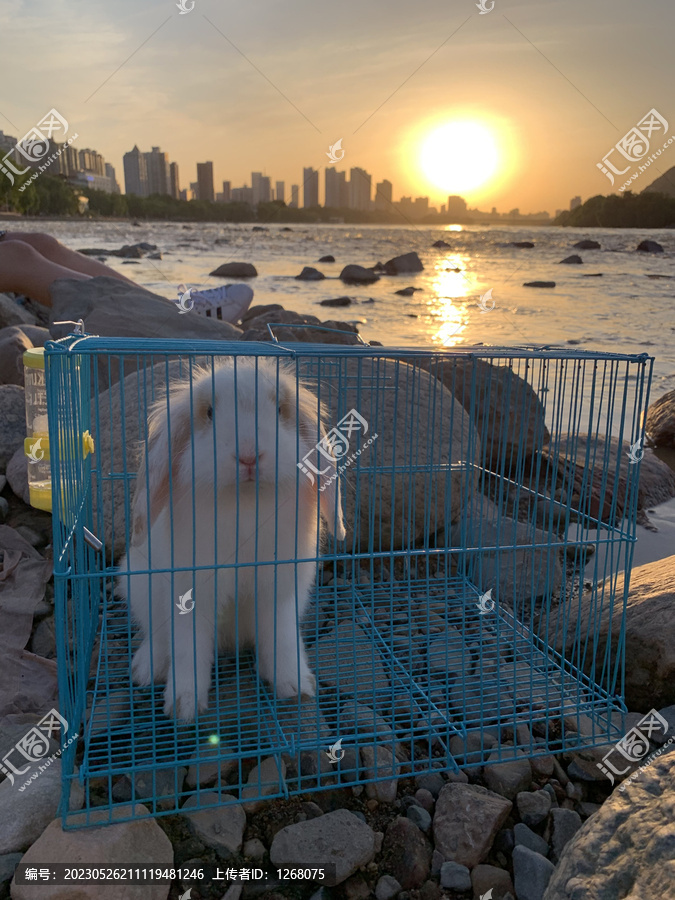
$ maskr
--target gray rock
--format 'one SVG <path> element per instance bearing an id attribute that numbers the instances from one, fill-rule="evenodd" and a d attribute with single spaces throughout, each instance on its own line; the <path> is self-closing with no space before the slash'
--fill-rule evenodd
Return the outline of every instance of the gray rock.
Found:
<path id="1" fill-rule="evenodd" d="M 259 274 L 256 269 L 252 264 L 244 262 L 230 262 L 221 265 L 211 272 L 210 276 L 243 278 L 255 277 Z"/>
<path id="2" fill-rule="evenodd" d="M 473 868 L 471 872 L 471 877 L 474 897 L 479 898 L 492 889 L 492 900 L 506 900 L 507 896 L 513 900 L 514 887 L 509 872 L 492 865 L 482 864 Z"/>
<path id="3" fill-rule="evenodd" d="M 547 791 L 536 791 L 532 792 L 521 792 L 516 795 L 516 803 L 521 820 L 526 825 L 530 827 L 535 827 L 546 819 L 551 809 L 551 798 Z"/>
<path id="4" fill-rule="evenodd" d="M 514 827 L 514 836 L 516 846 L 524 846 L 535 852 L 547 858 L 549 851 L 549 846 L 547 842 L 523 823 L 517 823 Z"/>
<path id="5" fill-rule="evenodd" d="M 424 267 L 417 253 L 413 251 L 391 259 L 384 264 L 384 269 L 386 274 L 393 275 L 423 271 Z"/>
<path id="6" fill-rule="evenodd" d="M 415 794 L 415 799 L 421 807 L 431 814 L 433 813 L 435 805 L 434 797 L 427 789 L 418 789 Z"/>
<path id="7" fill-rule="evenodd" d="M 661 244 L 655 241 L 646 239 L 641 241 L 638 245 L 636 249 L 637 251 L 651 253 L 663 253 L 664 249 Z"/>
<path id="8" fill-rule="evenodd" d="M 315 268 L 311 267 L 304 267 L 299 275 L 295 276 L 297 280 L 316 281 L 325 279 L 325 275 Z"/>
<path id="9" fill-rule="evenodd" d="M 4 293 L 0 293 L 0 328 L 4 328 L 9 326 L 26 324 L 33 325 L 37 325 L 37 319 L 13 299 Z"/>
<path id="10" fill-rule="evenodd" d="M 341 296 L 341 297 L 326 299 L 320 301 L 319 305 L 333 307 L 341 307 L 348 306 L 352 304 L 352 299 L 347 296 Z"/>
<path id="11" fill-rule="evenodd" d="M 243 845 L 243 854 L 246 858 L 258 861 L 263 859 L 266 852 L 266 848 L 260 839 L 256 838 L 253 838 L 246 841 Z"/>
<path id="12" fill-rule="evenodd" d="M 341 694 L 359 694 L 366 697 L 368 691 L 379 690 L 389 690 L 389 681 L 384 669 L 377 647 L 368 641 L 362 629 L 347 622 L 342 622 L 338 627 L 322 637 L 314 646 L 308 649 L 309 664 L 311 669 L 317 673 L 321 683 L 334 688 L 338 686 Z M 330 670 L 321 664 L 321 660 L 329 658 L 333 661 Z"/>
<path id="13" fill-rule="evenodd" d="M 248 812 L 255 812 L 264 806 L 264 797 L 283 794 L 285 789 L 286 766 L 283 758 L 279 762 L 273 757 L 266 757 L 259 765 L 254 767 L 249 774 L 247 784 L 241 791 L 241 797 L 244 809 Z"/>
<path id="14" fill-rule="evenodd" d="M 586 250 L 597 249 L 601 249 L 601 245 L 597 241 L 590 239 L 583 239 L 573 244 L 574 249 Z"/>
<path id="15" fill-rule="evenodd" d="M 582 258 L 579 255 L 573 254 L 560 261 L 560 264 L 582 264 L 583 262 Z"/>
<path id="16" fill-rule="evenodd" d="M 346 283 L 372 283 L 378 281 L 380 276 L 376 274 L 370 269 L 355 264 L 351 264 L 344 267 L 340 274 L 339 278 Z"/>
<path id="17" fill-rule="evenodd" d="M 440 871 L 440 881 L 441 887 L 461 892 L 470 890 L 472 886 L 470 873 L 469 869 L 465 866 L 452 861 L 447 861 L 442 864 Z"/>
<path id="18" fill-rule="evenodd" d="M 0 385 L 0 471 L 4 472 L 13 455 L 19 448 L 23 448 L 26 432 L 25 389 L 15 384 Z"/>
<path id="19" fill-rule="evenodd" d="M 517 900 L 542 900 L 548 884 L 554 871 L 554 867 L 552 863 L 541 855 L 524 846 L 520 845 L 514 848 L 513 857 L 514 884 Z"/>
<path id="20" fill-rule="evenodd" d="M 213 848 L 222 859 L 229 859 L 242 849 L 244 832 L 246 825 L 246 815 L 242 805 L 236 802 L 236 798 L 228 794 L 221 795 L 213 792 L 202 792 L 197 796 L 190 796 L 179 812 L 186 819 L 191 830 L 199 840 L 207 846 Z M 213 805 L 212 808 L 194 809 L 198 806 Z"/>
<path id="21" fill-rule="evenodd" d="M 56 647 L 55 620 L 53 614 L 42 620 L 35 628 L 31 640 L 31 652 L 39 656 L 49 659 L 56 659 Z"/>
<path id="22" fill-rule="evenodd" d="M 489 757 L 483 773 L 486 786 L 491 790 L 511 800 L 515 799 L 518 793 L 529 790 L 532 783 L 532 774 L 529 760 L 522 751 L 517 751 L 519 758 L 515 760 L 504 762 L 498 762 L 499 756 L 499 750 L 494 750 Z"/>
<path id="23" fill-rule="evenodd" d="M 671 390 L 660 397 L 650 405 L 647 411 L 645 427 L 650 439 L 656 446 L 665 447 L 675 447 L 675 390 Z"/>
<path id="24" fill-rule="evenodd" d="M 366 795 L 377 800 L 382 803 L 393 803 L 396 798 L 397 790 L 397 782 L 396 777 L 399 772 L 399 766 L 395 756 L 390 748 L 383 744 L 361 746 L 361 756 L 365 771 L 365 778 L 370 781 L 366 785 Z M 373 780 L 388 778 L 390 780 Z"/>
<path id="25" fill-rule="evenodd" d="M 551 810 L 552 835 L 551 838 L 551 858 L 554 863 L 558 863 L 565 847 L 581 827 L 582 823 L 581 819 L 578 813 L 573 810 L 562 808 Z"/>
<path id="26" fill-rule="evenodd" d="M 446 860 L 453 860 L 471 868 L 479 863 L 487 856 L 495 836 L 506 820 L 513 804 L 503 797 L 477 785 L 457 784 L 445 784 L 437 799 L 433 823 L 433 835 L 436 848 L 442 852 Z"/>
<path id="27" fill-rule="evenodd" d="M 135 807 L 123 806 L 114 810 L 112 817 L 145 816 L 135 820 L 79 830 L 62 831 L 60 820 L 53 820 L 23 856 L 22 862 L 33 867 L 65 862 L 76 864 L 80 861 L 96 861 L 96 865 L 105 868 L 147 866 L 155 868 L 170 868 L 174 866 L 173 848 L 167 836 L 154 819 L 150 818 L 147 808 L 139 804 Z M 167 884 L 145 885 L 108 885 L 102 890 L 101 885 L 78 885 L 76 894 L 71 885 L 47 885 L 43 883 L 31 883 L 20 886 L 14 883 L 11 891 L 12 900 L 74 900 L 99 900 L 104 895 L 111 900 L 167 900 L 170 888 Z M 86 812 L 92 826 L 109 822 L 111 814 L 109 809 L 98 810 L 94 808 Z"/>
<path id="28" fill-rule="evenodd" d="M 376 900 L 392 900 L 399 894 L 402 889 L 402 885 L 392 876 L 388 875 L 384 875 L 379 878 L 375 888 L 375 894 Z"/>
<path id="29" fill-rule="evenodd" d="M 345 809 L 339 809 L 316 818 L 284 827 L 274 837 L 270 850 L 270 859 L 274 867 L 305 867 L 310 859 L 313 866 L 335 864 L 335 878 L 330 879 L 330 885 L 340 884 L 361 867 L 370 863 L 375 854 L 375 840 L 373 830 Z"/>
<path id="30" fill-rule="evenodd" d="M 16 867 L 21 860 L 23 855 L 22 853 L 12 853 L 8 854 L 0 855 L 0 885 L 12 880 Z"/>
<path id="31" fill-rule="evenodd" d="M 446 782 L 443 777 L 439 772 L 426 772 L 420 774 L 415 777 L 415 786 L 419 789 L 423 789 L 429 791 L 435 799 L 437 798 L 441 790 Z"/>
<path id="32" fill-rule="evenodd" d="M 0 833 L 0 854 L 14 853 L 26 850 L 42 833 L 56 815 L 61 797 L 62 764 L 59 757 L 48 762 L 49 757 L 45 757 L 42 762 L 31 765 L 28 771 L 22 776 L 16 776 L 14 785 L 7 777 L 0 785 L 0 820 L 3 824 Z M 77 810 L 81 808 L 84 800 L 83 790 L 76 780 L 71 785 L 70 810 Z M 21 790 L 26 780 L 37 771 L 37 778 Z M 45 766 L 44 771 L 39 770 L 40 765 Z"/>
<path id="33" fill-rule="evenodd" d="M 4 498 L 0 496 L 0 523 L 4 523 L 9 513 L 9 505 L 8 501 Z"/>
<path id="34" fill-rule="evenodd" d="M 318 261 L 322 263 L 330 263 L 335 262 L 335 257 L 332 255 L 328 254 L 321 257 Z"/>
<path id="35" fill-rule="evenodd" d="M 419 829 L 425 833 L 428 833 L 431 828 L 432 822 L 432 816 L 423 806 L 413 805 L 406 810 L 406 815 Z"/>
<path id="36" fill-rule="evenodd" d="M 135 796 L 133 796 L 131 779 L 128 775 L 114 786 L 113 793 L 115 799 L 125 801 L 142 801 L 153 809 L 153 799 L 159 810 L 164 811 L 177 808 L 187 769 L 183 767 L 153 770 L 149 772 L 140 772 L 135 775 Z"/>
<path id="37" fill-rule="evenodd" d="M 24 386 L 23 353 L 34 346 L 19 326 L 11 326 L 0 330 L 0 384 L 12 384 Z"/>
<path id="38" fill-rule="evenodd" d="M 5 474 L 8 482 L 13 493 L 27 505 L 30 501 L 30 496 L 28 484 L 28 460 L 25 454 L 23 445 L 16 450 L 7 465 Z"/>
<path id="39" fill-rule="evenodd" d="M 525 283 L 522 285 L 526 287 L 543 288 L 555 288 L 557 284 L 553 281 L 533 281 L 531 282 Z"/>
<path id="40" fill-rule="evenodd" d="M 405 891 L 419 888 L 427 879 L 430 873 L 432 854 L 431 844 L 417 826 L 407 818 L 399 816 L 388 825 L 382 847 L 382 859 L 387 871 L 397 879 Z"/>
<path id="41" fill-rule="evenodd" d="M 340 733 L 354 734 L 362 738 L 373 738 L 377 735 L 379 740 L 385 742 L 391 741 L 394 737 L 394 733 L 388 723 L 370 707 L 353 699 L 345 702 L 340 709 L 340 716 L 338 729 Z M 357 641 L 362 636 L 358 634 Z"/>

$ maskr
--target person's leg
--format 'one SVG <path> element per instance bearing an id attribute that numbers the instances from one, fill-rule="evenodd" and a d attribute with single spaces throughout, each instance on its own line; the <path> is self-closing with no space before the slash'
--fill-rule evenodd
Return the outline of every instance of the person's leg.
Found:
<path id="1" fill-rule="evenodd" d="M 26 243 L 48 260 L 71 271 L 78 272 L 91 277 L 102 276 L 112 277 L 135 285 L 135 283 L 117 271 L 96 260 L 69 249 L 52 236 L 44 233 L 33 233 L 8 231 L 0 242 L 0 246 L 6 241 L 21 241 Z"/>
<path id="2" fill-rule="evenodd" d="M 57 264 L 44 257 L 27 242 L 10 239 L 9 232 L 0 242 L 0 292 L 8 291 L 23 294 L 47 306 L 51 306 L 50 286 L 57 279 L 74 279 L 89 280 L 90 276 Z"/>

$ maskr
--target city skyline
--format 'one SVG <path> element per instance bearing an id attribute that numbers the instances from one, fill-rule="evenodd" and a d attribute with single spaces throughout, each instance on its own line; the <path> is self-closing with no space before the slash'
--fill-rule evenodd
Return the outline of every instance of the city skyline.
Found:
<path id="1" fill-rule="evenodd" d="M 195 180 L 196 162 L 213 161 L 215 183 L 246 184 L 251 172 L 300 186 L 303 166 L 323 172 L 329 148 L 342 140 L 343 167 L 359 167 L 393 183 L 396 196 L 426 196 L 437 206 L 451 193 L 464 195 L 469 205 L 535 211 L 566 208 L 572 195 L 587 197 L 616 191 L 596 165 L 649 109 L 658 109 L 666 120 L 675 120 L 669 105 L 674 64 L 668 38 L 673 11 L 664 0 L 648 0 L 638 8 L 627 0 L 618 0 L 608 9 L 570 0 L 564 6 L 527 0 L 498 0 L 490 15 L 480 15 L 472 0 L 424 0 L 415 6 L 392 0 L 384 17 L 380 7 L 345 0 L 339 11 L 296 0 L 291 11 L 269 0 L 223 9 L 208 0 L 197 0 L 193 13 L 181 16 L 173 3 L 152 0 L 140 7 L 127 0 L 110 7 L 99 0 L 34 1 L 29 12 L 13 16 L 11 3 L 0 11 L 6 71 L 22 72 L 20 92 L 7 91 L 0 108 L 0 129 L 20 137 L 50 108 L 59 109 L 85 146 L 102 148 L 118 173 L 129 147 L 168 147 L 183 176 L 183 188 Z M 486 128 L 495 141 L 469 173 L 447 163 L 444 177 L 459 183 L 439 186 L 438 160 L 432 152 L 423 165 L 422 152 L 435 129 L 459 120 Z M 655 179 L 675 163 L 672 146 L 651 168 Z M 485 181 L 465 189 L 466 174 L 482 175 Z M 23 66 L 23 46 L 31 46 L 31 67 Z M 649 79 L 635 77 L 635 72 L 649 72 Z"/>

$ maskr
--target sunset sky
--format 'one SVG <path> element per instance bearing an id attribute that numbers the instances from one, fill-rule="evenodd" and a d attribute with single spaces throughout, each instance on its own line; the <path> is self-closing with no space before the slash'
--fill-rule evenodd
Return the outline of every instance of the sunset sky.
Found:
<path id="1" fill-rule="evenodd" d="M 345 156 L 338 168 L 365 167 L 377 182 L 386 177 L 394 183 L 394 197 L 428 195 L 435 205 L 460 192 L 472 206 L 531 212 L 568 207 L 570 198 L 615 191 L 596 165 L 615 143 L 653 107 L 669 122 L 669 135 L 675 133 L 675 60 L 672 50 L 675 10 L 671 0 L 496 0 L 492 12 L 480 15 L 474 0 L 345 0 L 330 3 L 320 0 L 197 0 L 191 13 L 180 15 L 175 0 L 2 0 L 0 7 L 0 130 L 20 138 L 53 106 L 79 135 L 76 146 L 97 149 L 115 168 L 123 190 L 122 155 L 136 143 L 142 151 L 158 145 L 180 166 L 181 188 L 196 180 L 196 162 L 214 160 L 216 191 L 225 178 L 235 186 L 250 184 L 250 171 L 260 171 L 287 184 L 300 183 L 305 165 L 320 169 L 321 198 L 327 147 L 341 138 Z M 452 175 L 462 165 L 436 157 L 434 184 L 425 175 L 420 160 L 422 145 L 432 130 L 458 121 L 485 128 L 492 139 L 493 176 L 466 190 Z M 675 142 L 634 186 L 639 191 L 675 163 Z M 478 178 L 483 162 L 474 151 L 466 168 Z"/>

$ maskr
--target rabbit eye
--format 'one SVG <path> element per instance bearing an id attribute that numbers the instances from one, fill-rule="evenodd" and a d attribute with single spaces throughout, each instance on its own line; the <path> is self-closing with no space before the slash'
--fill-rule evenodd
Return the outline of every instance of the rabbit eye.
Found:
<path id="1" fill-rule="evenodd" d="M 206 412 L 207 417 L 211 422 L 213 418 L 213 409 L 211 405 L 209 405 Z"/>

